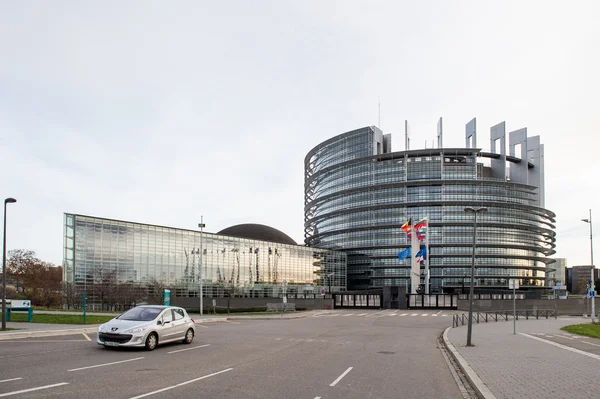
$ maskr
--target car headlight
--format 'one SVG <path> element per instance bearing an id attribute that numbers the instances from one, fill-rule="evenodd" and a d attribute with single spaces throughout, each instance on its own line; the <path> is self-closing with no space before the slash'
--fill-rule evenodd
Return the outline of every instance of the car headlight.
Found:
<path id="1" fill-rule="evenodd" d="M 127 333 L 131 333 L 135 334 L 136 333 L 140 333 L 146 330 L 148 328 L 146 327 L 136 327 L 138 328 L 133 328 L 126 331 Z"/>
<path id="2" fill-rule="evenodd" d="M 99 332 L 105 332 L 105 324 L 103 324 L 99 326 Z"/>

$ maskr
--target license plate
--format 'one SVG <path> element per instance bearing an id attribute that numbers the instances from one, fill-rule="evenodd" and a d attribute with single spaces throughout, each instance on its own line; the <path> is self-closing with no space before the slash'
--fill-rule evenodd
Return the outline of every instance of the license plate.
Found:
<path id="1" fill-rule="evenodd" d="M 113 342 L 104 342 L 104 345 L 109 346 L 119 346 L 119 343 Z"/>

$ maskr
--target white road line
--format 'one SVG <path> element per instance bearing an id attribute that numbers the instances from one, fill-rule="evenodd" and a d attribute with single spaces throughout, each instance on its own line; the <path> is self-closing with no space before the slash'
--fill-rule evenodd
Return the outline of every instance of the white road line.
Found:
<path id="1" fill-rule="evenodd" d="M 190 348 L 183 349 L 167 352 L 169 354 L 175 353 L 192 350 L 201 348 L 206 347 L 211 345 L 209 344 L 204 344 L 206 345 L 202 345 Z"/>
<path id="2" fill-rule="evenodd" d="M 114 362 L 84 367 L 67 370 L 69 372 L 82 370 L 106 366 L 123 363 L 140 360 L 144 359 L 146 357 L 139 357 L 137 358 L 129 359 L 121 361 Z"/>
<path id="3" fill-rule="evenodd" d="M 562 338 L 568 339 L 570 340 L 574 340 L 574 339 L 568 336 L 564 335 L 557 335 L 557 337 Z M 551 337 L 553 336 L 549 335 L 546 334 L 547 337 Z"/>
<path id="4" fill-rule="evenodd" d="M 361 313 L 363 314 L 359 314 L 356 316 L 364 316 L 368 314 L 366 313 Z"/>
<path id="5" fill-rule="evenodd" d="M 409 314 L 407 313 L 403 313 L 403 314 L 398 315 L 400 316 L 405 316 Z"/>
<path id="6" fill-rule="evenodd" d="M 8 382 L 17 380 L 21 380 L 23 378 L 21 377 L 17 377 L 19 378 L 14 378 L 10 379 L 0 380 L 0 383 L 4 382 Z"/>
<path id="7" fill-rule="evenodd" d="M 584 351 L 551 341 L 537 337 L 524 333 L 519 333 L 520 335 L 536 340 L 555 346 L 564 349 L 568 350 L 572 352 L 584 355 L 593 358 L 597 360 L 600 360 L 600 355 L 595 354 Z"/>
<path id="8" fill-rule="evenodd" d="M 317 397 L 313 398 L 315 399 L 321 399 L 321 397 L 319 396 Z"/>
<path id="9" fill-rule="evenodd" d="M 341 316 L 345 316 L 344 317 L 355 315 L 352 313 L 350 314 L 345 314 Z"/>
<path id="10" fill-rule="evenodd" d="M 433 314 L 430 316 L 434 317 L 438 316 L 438 314 Z"/>
<path id="11" fill-rule="evenodd" d="M 131 399 L 137 399 L 145 397 L 152 395 L 169 390 L 189 384 L 194 382 L 214 376 L 223 373 L 227 372 L 233 369 L 234 368 L 230 368 L 223 370 L 207 375 L 194 379 L 181 383 L 177 384 L 173 386 L 164 388 L 144 394 L 130 398 Z"/>
<path id="12" fill-rule="evenodd" d="M 90 337 L 85 333 L 82 333 L 83 336 L 89 341 L 91 341 Z"/>
<path id="13" fill-rule="evenodd" d="M 339 316 L 339 314 L 331 314 L 330 317 Z"/>
<path id="14" fill-rule="evenodd" d="M 196 327 L 207 328 L 209 327 L 203 325 L 197 324 L 196 323 Z"/>
<path id="15" fill-rule="evenodd" d="M 330 384 L 331 387 L 335 386 L 339 381 L 353 369 L 353 367 L 349 367 L 345 372 L 340 375 L 337 379 Z"/>
<path id="16" fill-rule="evenodd" d="M 598 344 L 593 343 L 585 341 L 580 341 L 580 342 L 595 346 L 599 346 L 600 348 L 600 345 Z M 2 382 L 1 380 L 0 382 Z"/>
<path id="17" fill-rule="evenodd" d="M 449 315 L 446 314 L 442 314 L 442 317 L 446 317 Z"/>
<path id="18" fill-rule="evenodd" d="M 410 315 L 412 316 L 410 317 L 414 316 L 417 316 L 419 314 L 415 313 Z"/>
<path id="19" fill-rule="evenodd" d="M 68 383 L 65 382 L 61 383 L 32 388 L 16 391 L 0 394 L 0 397 L 4 397 L 16 395 L 29 392 L 45 389 L 61 386 L 70 384 Z"/>
<path id="20" fill-rule="evenodd" d="M 434 315 L 440 315 L 438 314 L 442 313 L 441 309 L 439 312 Z"/>
<path id="21" fill-rule="evenodd" d="M 426 313 L 421 315 L 424 317 L 429 315 Z"/>
<path id="22" fill-rule="evenodd" d="M 393 314 L 389 314 L 389 316 L 397 316 L 397 313 L 391 313 Z"/>

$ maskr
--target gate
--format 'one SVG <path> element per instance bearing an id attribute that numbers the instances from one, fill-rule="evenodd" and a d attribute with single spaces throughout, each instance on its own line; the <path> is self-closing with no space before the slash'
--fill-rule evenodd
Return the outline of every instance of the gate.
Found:
<path id="1" fill-rule="evenodd" d="M 382 308 L 382 295 L 379 293 L 374 294 L 372 293 L 350 293 L 347 292 L 343 293 L 334 293 L 334 308 L 371 309 L 378 309 Z"/>
<path id="2" fill-rule="evenodd" d="M 458 295 L 444 294 L 407 294 L 408 304 L 408 309 L 457 309 L 458 303 Z"/>

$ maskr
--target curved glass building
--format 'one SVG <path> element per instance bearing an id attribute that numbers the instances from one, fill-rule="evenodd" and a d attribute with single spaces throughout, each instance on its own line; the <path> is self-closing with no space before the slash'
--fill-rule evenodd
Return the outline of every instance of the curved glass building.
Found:
<path id="1" fill-rule="evenodd" d="M 490 152 L 484 152 L 476 145 L 476 123 L 475 118 L 466 125 L 466 148 L 443 148 L 441 117 L 438 126 L 438 148 L 410 150 L 409 124 L 405 125 L 405 151 L 391 152 L 391 137 L 372 125 L 336 136 L 314 147 L 305 158 L 305 244 L 313 247 L 342 250 L 348 254 L 348 289 L 352 290 L 391 286 L 411 286 L 411 259 L 399 260 L 398 253 L 411 245 L 401 227 L 410 217 L 414 221 L 429 217 L 429 274 L 430 292 L 459 292 L 469 286 L 473 247 L 473 214 L 465 211 L 465 207 L 486 207 L 488 211 L 477 216 L 476 269 L 476 288 L 493 290 L 508 289 L 508 278 L 519 278 L 521 289 L 540 289 L 548 286 L 546 272 L 555 252 L 555 214 L 544 208 L 544 152 L 539 137 L 527 137 L 526 128 L 508 133 L 510 153 L 506 154 L 506 135 L 504 122 L 491 128 Z M 421 271 L 421 284 L 425 277 Z"/>

